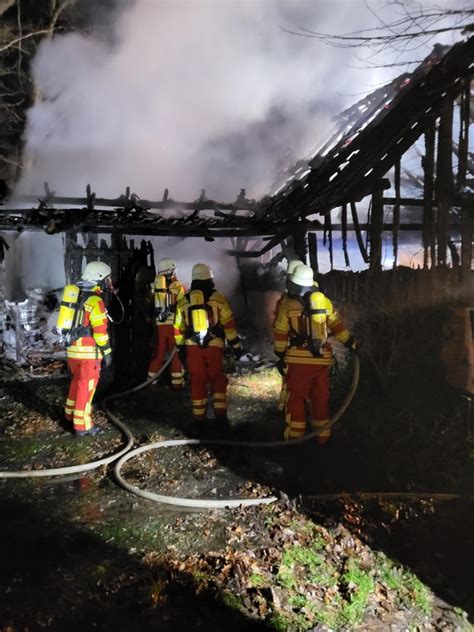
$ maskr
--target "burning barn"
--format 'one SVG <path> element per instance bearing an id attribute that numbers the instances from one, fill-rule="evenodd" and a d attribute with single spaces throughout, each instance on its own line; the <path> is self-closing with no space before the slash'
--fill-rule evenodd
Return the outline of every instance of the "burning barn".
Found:
<path id="1" fill-rule="evenodd" d="M 133 278 L 139 267 L 154 272 L 153 245 L 144 241 L 138 250 L 124 236 L 191 238 L 196 236 L 208 242 L 229 238 L 228 253 L 237 259 L 243 294 L 254 289 L 281 290 L 277 264 L 289 256 L 308 261 L 318 276 L 329 263 L 329 273 L 324 274 L 324 285 L 341 303 L 360 303 L 363 296 L 375 295 L 395 304 L 407 299 L 400 292 L 414 292 L 421 304 L 450 302 L 464 310 L 467 327 L 472 300 L 472 230 L 473 178 L 469 131 L 472 114 L 471 82 L 474 45 L 473 38 L 450 47 L 436 46 L 430 55 L 411 73 L 405 73 L 354 104 L 335 118 L 329 137 L 307 158 L 277 174 L 270 194 L 258 200 L 248 199 L 243 188 L 233 201 L 209 200 L 204 189 L 194 201 L 175 201 L 166 188 L 161 199 L 148 201 L 128 189 L 116 199 L 100 198 L 88 185 L 85 198 L 58 196 L 46 183 L 45 192 L 6 199 L 0 209 L 0 229 L 17 235 L 27 231 L 41 231 L 49 235 L 64 234 L 65 281 L 76 278 L 84 262 L 97 257 L 110 263 L 116 279 Z M 110 243 L 98 239 L 98 235 L 111 235 Z M 128 288 L 127 296 L 141 290 Z M 84 245 L 80 245 L 78 236 L 82 234 Z"/>

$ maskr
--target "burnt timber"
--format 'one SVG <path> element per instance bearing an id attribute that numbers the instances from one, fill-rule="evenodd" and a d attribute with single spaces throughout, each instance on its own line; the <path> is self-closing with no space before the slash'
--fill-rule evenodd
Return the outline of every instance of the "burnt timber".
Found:
<path id="1" fill-rule="evenodd" d="M 360 230 L 367 230 L 370 236 L 370 263 L 372 268 L 380 267 L 381 232 L 392 231 L 396 244 L 398 232 L 406 230 L 421 231 L 424 248 L 431 252 L 425 263 L 446 265 L 446 250 L 452 229 L 461 234 L 463 265 L 470 267 L 472 256 L 472 225 L 473 197 L 469 184 L 471 157 L 468 148 L 472 75 L 474 71 L 474 37 L 450 47 L 436 45 L 433 51 L 413 72 L 402 75 L 349 108 L 337 117 L 334 131 L 327 141 L 309 160 L 301 161 L 285 174 L 280 174 L 271 194 L 258 201 L 246 199 L 243 188 L 233 203 L 223 203 L 206 199 L 205 191 L 193 202 L 178 202 L 170 198 L 166 189 L 161 201 L 145 200 L 127 190 L 125 194 L 114 199 L 97 198 L 88 186 L 85 198 L 58 197 L 46 184 L 44 196 L 15 196 L 15 204 L 37 203 L 36 208 L 0 208 L 0 230 L 41 230 L 50 234 L 65 232 L 142 235 L 159 235 L 203 238 L 266 236 L 278 243 L 288 237 L 326 229 L 332 244 L 331 231 L 355 232 L 360 246 Z M 424 170 L 423 192 L 419 198 L 400 196 L 400 161 L 403 155 L 424 134 L 426 155 L 421 157 Z M 373 210 L 370 225 L 359 224 L 355 203 L 371 194 Z M 342 225 L 329 222 L 329 211 L 350 205 L 354 223 L 348 226 L 345 214 Z M 456 101 L 460 101 L 462 133 L 456 146 L 452 131 L 452 111 Z M 423 214 L 419 221 L 400 221 L 400 209 L 419 207 Z M 384 196 L 383 191 L 392 187 L 386 175 L 395 168 L 395 197 Z M 458 154 L 458 175 L 454 180 L 452 172 L 452 151 Z M 385 205 L 393 208 L 393 223 L 383 222 Z M 434 153 L 433 134 L 437 134 L 437 157 Z M 326 221 L 316 220 L 317 215 L 325 217 Z M 460 209 L 457 215 L 452 213 L 453 208 Z"/>

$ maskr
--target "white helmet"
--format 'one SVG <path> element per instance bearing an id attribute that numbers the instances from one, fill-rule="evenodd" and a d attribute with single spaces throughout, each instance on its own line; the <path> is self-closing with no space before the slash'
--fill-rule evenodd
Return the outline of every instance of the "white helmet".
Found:
<path id="1" fill-rule="evenodd" d="M 302 265 L 302 261 L 298 260 L 289 260 L 288 263 L 287 267 L 287 271 L 286 271 L 288 276 L 292 276 L 291 275 L 297 266 Z"/>
<path id="2" fill-rule="evenodd" d="M 193 266 L 192 271 L 192 280 L 209 280 L 215 278 L 211 269 L 207 264 L 202 263 L 198 263 Z"/>
<path id="3" fill-rule="evenodd" d="M 176 270 L 176 263 L 173 259 L 169 258 L 163 258 L 159 261 L 157 273 L 166 275 L 167 274 L 174 274 Z"/>
<path id="4" fill-rule="evenodd" d="M 290 279 L 292 283 L 298 286 L 303 287 L 312 287 L 314 282 L 313 271 L 311 267 L 303 264 L 301 264 L 296 267 L 291 275 Z"/>
<path id="5" fill-rule="evenodd" d="M 81 279 L 85 281 L 98 282 L 102 280 L 111 275 L 112 271 L 110 267 L 106 264 L 100 261 L 94 261 L 87 264 L 84 269 L 82 273 Z"/>

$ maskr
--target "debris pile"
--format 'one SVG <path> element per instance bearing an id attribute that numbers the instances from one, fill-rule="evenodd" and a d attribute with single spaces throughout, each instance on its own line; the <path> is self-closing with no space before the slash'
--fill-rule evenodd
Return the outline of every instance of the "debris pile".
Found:
<path id="1" fill-rule="evenodd" d="M 47 293 L 39 288 L 29 288 L 27 292 L 27 298 L 19 302 L 5 300 L 4 305 L 4 311 L 1 318 L 4 324 L 3 338 L 4 352 L 4 357 L 21 365 L 26 364 L 37 365 L 40 354 L 51 358 L 55 352 L 55 338 L 51 331 L 55 317 L 54 311 L 57 305 L 57 299 L 53 293 Z M 31 352 L 36 358 L 36 362 L 30 362 Z"/>

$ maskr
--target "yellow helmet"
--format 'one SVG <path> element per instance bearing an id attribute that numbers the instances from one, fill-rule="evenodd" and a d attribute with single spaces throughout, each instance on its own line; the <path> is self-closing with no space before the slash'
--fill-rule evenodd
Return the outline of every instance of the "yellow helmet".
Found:
<path id="1" fill-rule="evenodd" d="M 111 275 L 112 271 L 110 267 L 106 264 L 100 261 L 94 261 L 87 264 L 84 269 L 80 278 L 84 281 L 94 282 L 98 282 L 102 280 Z"/>
<path id="2" fill-rule="evenodd" d="M 202 263 L 198 263 L 193 266 L 192 271 L 192 280 L 209 280 L 215 278 L 211 269 L 207 264 Z"/>

